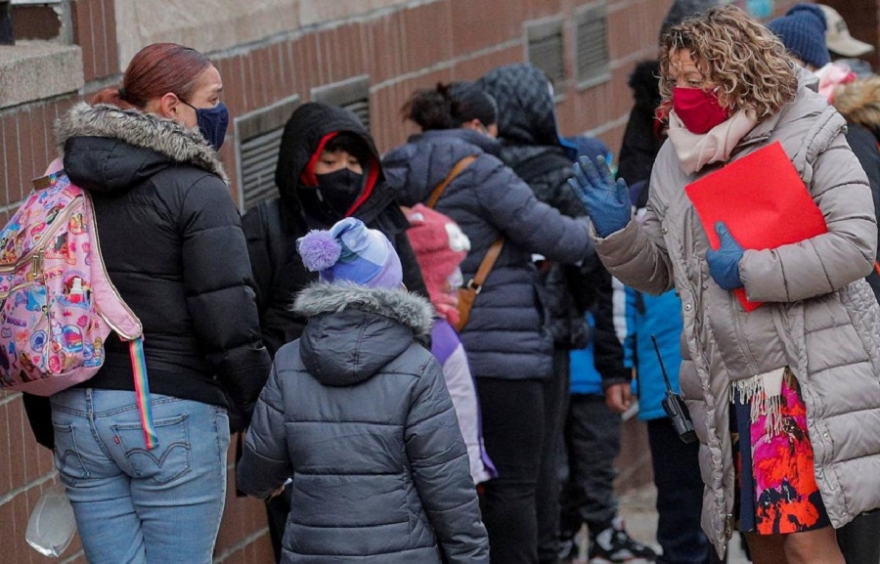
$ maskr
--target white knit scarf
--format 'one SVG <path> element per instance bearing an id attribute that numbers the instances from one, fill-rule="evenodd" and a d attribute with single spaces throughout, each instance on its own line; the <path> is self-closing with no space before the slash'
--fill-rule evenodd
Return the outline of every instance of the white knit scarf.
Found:
<path id="1" fill-rule="evenodd" d="M 732 151 L 743 137 L 757 124 L 757 120 L 752 117 L 745 111 L 739 111 L 725 121 L 715 127 L 705 134 L 696 134 L 689 131 L 673 110 L 669 115 L 669 124 L 668 135 L 678 157 L 680 165 L 685 174 L 691 175 L 697 172 L 706 165 L 715 162 L 724 162 L 728 160 Z"/>

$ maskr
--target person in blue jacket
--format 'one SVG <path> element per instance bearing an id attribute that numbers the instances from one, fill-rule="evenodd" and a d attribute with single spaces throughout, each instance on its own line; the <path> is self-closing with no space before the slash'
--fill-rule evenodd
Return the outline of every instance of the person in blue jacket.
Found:
<path id="1" fill-rule="evenodd" d="M 654 335 L 673 390 L 680 394 L 679 372 L 691 368 L 691 363 L 682 363 L 680 339 L 683 328 L 680 300 L 672 290 L 656 297 L 622 286 L 615 290 L 619 302 L 625 293 L 624 365 L 636 374 L 632 386 L 639 403 L 639 419 L 646 421 L 657 497 L 658 523 L 656 537 L 664 553 L 657 560 L 658 564 L 707 564 L 720 562 L 701 527 L 703 485 L 698 462 L 699 442 L 684 443 L 678 436 L 661 403 L 667 391 L 660 364 L 651 339 Z M 622 401 L 610 401 L 609 408 L 620 413 L 631 406 L 630 384 L 611 384 L 607 391 L 609 398 L 622 398 Z M 637 195 L 637 206 L 643 202 L 648 189 Z"/>
<path id="2" fill-rule="evenodd" d="M 574 537 L 585 523 L 589 532 L 588 561 L 597 563 L 640 562 L 653 562 L 657 555 L 652 549 L 637 542 L 629 536 L 618 513 L 618 502 L 613 483 L 616 476 L 614 460 L 620 452 L 621 420 L 606 404 L 605 390 L 629 385 L 630 375 L 624 364 L 624 354 L 620 339 L 623 335 L 625 311 L 621 293 L 616 300 L 612 287 L 621 285 L 602 268 L 603 277 L 597 293 L 597 303 L 586 316 L 592 338 L 586 348 L 570 351 L 570 394 L 564 429 L 564 461 L 560 469 L 563 484 L 560 502 L 560 540 L 562 564 L 576 563 L 579 549 Z"/>

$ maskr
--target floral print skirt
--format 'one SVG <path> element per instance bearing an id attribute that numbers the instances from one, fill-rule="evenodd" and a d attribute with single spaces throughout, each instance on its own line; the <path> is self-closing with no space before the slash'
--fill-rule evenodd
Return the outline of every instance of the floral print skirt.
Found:
<path id="1" fill-rule="evenodd" d="M 738 530 L 745 532 L 755 532 L 762 535 L 802 532 L 830 526 L 830 522 L 822 501 L 815 478 L 813 450 L 807 433 L 806 410 L 797 381 L 790 370 L 786 369 L 780 398 L 777 404 L 778 412 L 772 414 L 779 419 L 771 425 L 767 420 L 771 415 L 752 409 L 751 402 L 760 401 L 757 395 L 744 402 L 735 394 L 731 417 L 738 495 L 734 514 L 738 516 Z"/>

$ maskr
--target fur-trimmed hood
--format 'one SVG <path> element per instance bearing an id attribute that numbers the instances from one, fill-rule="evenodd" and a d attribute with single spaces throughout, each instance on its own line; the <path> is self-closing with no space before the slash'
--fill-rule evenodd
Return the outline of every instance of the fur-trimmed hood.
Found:
<path id="1" fill-rule="evenodd" d="M 880 131 L 880 77 L 873 77 L 868 79 L 858 80 L 835 88 L 832 102 L 835 107 L 848 121 L 862 125 L 866 127 L 876 134 Z"/>
<path id="2" fill-rule="evenodd" d="M 427 300 L 405 291 L 363 287 L 348 283 L 316 282 L 298 294 L 293 307 L 294 312 L 309 319 L 300 341 L 301 356 L 310 374 L 325 385 L 334 386 L 354 385 L 371 377 L 392 360 L 402 354 L 416 339 L 423 340 L 429 336 L 433 325 L 434 310 Z"/>
<path id="3" fill-rule="evenodd" d="M 187 129 L 174 121 L 136 110 L 125 110 L 112 105 L 79 103 L 72 107 L 70 111 L 56 122 L 55 132 L 57 145 L 65 160 L 65 167 L 72 179 L 71 168 L 77 169 L 78 180 L 89 184 L 82 187 L 94 190 L 111 191 L 120 187 L 127 188 L 138 178 L 151 175 L 166 167 L 188 164 L 213 174 L 228 182 L 224 168 L 215 151 L 197 129 Z M 84 166 L 70 166 L 77 163 Z"/>

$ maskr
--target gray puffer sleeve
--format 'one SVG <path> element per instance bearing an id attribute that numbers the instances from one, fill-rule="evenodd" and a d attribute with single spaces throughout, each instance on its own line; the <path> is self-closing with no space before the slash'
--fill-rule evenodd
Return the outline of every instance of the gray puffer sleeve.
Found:
<path id="1" fill-rule="evenodd" d="M 801 242 L 761 251 L 747 250 L 739 265 L 741 277 L 749 300 L 765 302 L 788 302 L 801 300 L 832 292 L 866 276 L 871 272 L 875 260 L 878 231 L 873 206 L 873 199 L 866 175 L 842 134 L 836 137 L 825 151 L 819 154 L 813 164 L 813 175 L 809 187 L 811 195 L 824 216 L 828 232 Z"/>
<path id="2" fill-rule="evenodd" d="M 258 399 L 244 445 L 244 451 L 236 470 L 236 484 L 239 489 L 252 496 L 264 498 L 283 484 L 285 480 L 293 476 L 293 468 L 286 446 L 284 419 L 283 398 L 277 371 L 274 366 L 270 376 Z"/>
<path id="3" fill-rule="evenodd" d="M 411 404 L 405 427 L 405 443 L 415 485 L 435 533 L 449 564 L 489 564 L 488 536 L 482 522 L 475 488 L 470 473 L 467 451 L 459 429 L 455 412 L 438 363 L 431 359 L 412 392 Z"/>
<path id="4" fill-rule="evenodd" d="M 475 179 L 475 183 L 479 188 L 477 195 L 481 207 L 486 211 L 491 223 L 501 229 L 506 237 L 525 250 L 565 264 L 575 264 L 593 255 L 594 251 L 589 235 L 589 221 L 587 217 L 575 218 L 567 217 L 554 208 L 538 200 L 531 188 L 509 169 L 499 163 L 499 167 L 489 168 L 489 174 L 484 178 Z"/>

